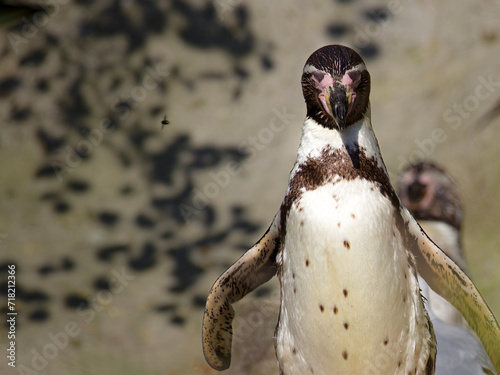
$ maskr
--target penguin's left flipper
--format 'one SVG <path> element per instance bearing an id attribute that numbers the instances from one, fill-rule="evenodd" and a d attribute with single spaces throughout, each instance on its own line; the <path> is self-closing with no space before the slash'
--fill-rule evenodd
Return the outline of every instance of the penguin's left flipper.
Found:
<path id="1" fill-rule="evenodd" d="M 215 369 L 221 371 L 229 368 L 231 361 L 232 327 L 232 323 L 234 316 L 234 311 L 232 304 L 238 301 L 259 286 L 270 280 L 277 272 L 276 258 L 279 246 L 279 213 L 263 237 L 216 280 L 209 293 L 204 312 L 202 334 L 203 351 L 208 364 Z"/>
<path id="2" fill-rule="evenodd" d="M 469 325 L 477 335 L 489 356 L 497 372 L 500 373 L 500 327 L 496 319 L 478 290 L 468 276 L 436 245 L 432 242 L 408 211 L 403 209 L 402 216 L 415 240 L 410 248 L 416 260 L 418 272 L 434 291 L 450 302 L 464 317 Z"/>

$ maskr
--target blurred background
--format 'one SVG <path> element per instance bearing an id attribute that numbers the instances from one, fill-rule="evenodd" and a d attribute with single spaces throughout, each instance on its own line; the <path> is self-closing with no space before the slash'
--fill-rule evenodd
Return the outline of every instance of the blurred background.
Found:
<path id="1" fill-rule="evenodd" d="M 300 83 L 301 70 L 309 54 L 325 44 L 341 43 L 355 48 L 364 58 L 372 77 L 372 120 L 392 181 L 407 163 L 423 159 L 435 161 L 455 178 L 464 208 L 463 242 L 471 276 L 495 313 L 500 317 L 500 147 L 500 3 L 495 1 L 459 1 L 357 0 L 276 2 L 236 0 L 149 1 L 111 0 L 89 1 L 1 1 L 0 23 L 0 263 L 2 323 L 0 334 L 2 353 L 9 347 L 7 316 L 7 266 L 16 265 L 16 368 L 9 367 L 3 353 L 0 362 L 1 374 L 212 374 L 201 353 L 201 319 L 206 296 L 214 280 L 264 233 L 281 203 L 295 157 L 305 112 Z M 275 281 L 257 290 L 259 296 L 274 296 Z"/>

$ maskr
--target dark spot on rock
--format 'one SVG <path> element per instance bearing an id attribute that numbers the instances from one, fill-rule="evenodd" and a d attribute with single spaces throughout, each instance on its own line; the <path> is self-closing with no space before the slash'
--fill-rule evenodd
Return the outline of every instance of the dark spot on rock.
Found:
<path id="1" fill-rule="evenodd" d="M 134 258 L 129 261 L 129 266 L 133 269 L 137 271 L 142 271 L 152 267 L 156 264 L 156 247 L 150 243 L 146 243 L 143 248 L 142 252 L 138 257 Z"/>
<path id="2" fill-rule="evenodd" d="M 333 23 L 329 25 L 328 24 L 326 31 L 327 35 L 331 37 L 338 38 L 343 36 L 347 33 L 349 29 L 346 25 L 338 23 Z"/>
<path id="3" fill-rule="evenodd" d="M 174 1 L 174 7 L 180 14 L 184 16 L 185 22 L 183 27 L 180 31 L 180 35 L 183 41 L 198 48 L 217 48 L 228 52 L 236 57 L 244 56 L 251 52 L 254 48 L 255 44 L 255 38 L 248 26 L 248 20 L 249 16 L 247 7 L 243 5 L 239 5 L 232 10 L 237 18 L 236 24 L 230 28 L 218 20 L 218 14 L 215 5 L 208 3 L 204 6 L 198 7 L 191 6 L 187 3 L 180 1 Z"/>
<path id="4" fill-rule="evenodd" d="M 129 185 L 127 185 L 120 189 L 120 194 L 124 195 L 128 195 L 133 192 L 133 188 Z"/>
<path id="5" fill-rule="evenodd" d="M 390 10 L 387 8 L 382 6 L 380 7 L 376 7 L 372 9 L 368 10 L 365 11 L 363 15 L 369 21 L 373 21 L 382 24 L 388 21 L 391 17 L 392 16 Z"/>
<path id="6" fill-rule="evenodd" d="M 17 89 L 21 82 L 18 78 L 13 77 L 9 77 L 0 82 L 0 97 L 7 96 Z"/>
<path id="7" fill-rule="evenodd" d="M 244 79 L 248 79 L 250 75 L 248 71 L 244 68 L 240 66 L 235 66 L 233 69 L 234 74 L 238 77 Z"/>
<path id="8" fill-rule="evenodd" d="M 39 308 L 30 313 L 29 318 L 28 316 L 29 320 L 37 322 L 42 322 L 47 320 L 49 316 L 49 314 L 46 309 L 40 308 Z"/>
<path id="9" fill-rule="evenodd" d="M 47 265 L 40 266 L 38 269 L 38 273 L 43 276 L 46 276 L 56 271 L 56 268 L 52 265 L 47 264 Z"/>
<path id="10" fill-rule="evenodd" d="M 304 221 L 301 221 L 300 224 L 300 226 L 304 226 Z"/>
<path id="11" fill-rule="evenodd" d="M 295 286 L 293 291 L 294 293 L 295 295 L 297 291 L 296 287 Z"/>
<path id="12" fill-rule="evenodd" d="M 349 241 L 345 240 L 344 239 L 343 245 L 344 243 L 344 248 L 345 246 L 348 250 L 350 249 L 350 245 Z"/>
<path id="13" fill-rule="evenodd" d="M 47 43 L 47 45 L 54 47 L 56 47 L 60 45 L 60 42 L 58 38 L 48 33 L 45 35 L 45 39 Z M 89 5 L 89 2 L 86 2 L 85 5 Z"/>
<path id="14" fill-rule="evenodd" d="M 170 320 L 172 324 L 177 325 L 184 325 L 185 322 L 185 318 L 177 315 L 174 315 Z"/>
<path id="15" fill-rule="evenodd" d="M 7 280 L 6 278 L 4 282 L 0 284 L 0 295 L 2 295 L 7 296 L 9 292 L 9 290 L 8 292 L 9 286 Z M 16 298 L 22 299 L 22 291 L 21 293 L 18 283 L 16 286 Z"/>
<path id="16" fill-rule="evenodd" d="M 0 263 L 0 272 L 2 272 L 6 273 L 10 270 L 9 266 L 15 265 L 16 271 L 18 271 L 18 266 L 15 261 L 10 260 Z"/>
<path id="17" fill-rule="evenodd" d="M 66 186 L 67 184 L 68 189 L 76 193 L 83 193 L 89 190 L 89 185 L 86 181 L 78 180 L 74 179 L 74 180 L 67 181 Z"/>
<path id="18" fill-rule="evenodd" d="M 194 296 L 192 300 L 193 305 L 197 307 L 204 307 L 206 303 L 206 297 L 197 295 L 199 296 Z"/>
<path id="19" fill-rule="evenodd" d="M 103 260 L 107 260 L 105 261 L 111 260 L 114 254 L 124 252 L 128 252 L 130 246 L 126 245 L 112 245 L 114 246 L 110 246 L 104 247 L 102 248 L 97 251 L 97 255 L 98 259 Z"/>
<path id="20" fill-rule="evenodd" d="M 84 87 L 82 84 L 82 80 L 78 79 L 72 82 L 67 89 L 65 95 L 60 96 L 57 104 L 62 112 L 62 116 L 61 123 L 72 127 L 76 127 L 83 123 L 85 119 L 91 112 L 87 99 L 83 93 Z M 91 153 L 86 154 L 86 151 L 76 150 L 76 153 L 82 158 L 88 157 Z"/>
<path id="21" fill-rule="evenodd" d="M 344 350 L 342 354 L 343 357 L 346 361 L 348 359 L 348 355 L 347 351 Z"/>
<path id="22" fill-rule="evenodd" d="M 351 216 L 354 220 L 356 218 L 355 215 L 356 214 L 351 214 Z"/>
<path id="23" fill-rule="evenodd" d="M 192 261 L 190 255 L 193 251 L 194 247 L 187 245 L 185 245 L 178 248 L 170 249 L 167 254 L 174 262 L 174 268 L 172 273 L 171 271 L 171 276 L 173 276 L 175 283 L 169 287 L 169 291 L 176 293 L 184 292 L 192 285 L 193 285 L 204 270 Z"/>
<path id="24" fill-rule="evenodd" d="M 44 60 L 45 59 L 46 51 L 39 49 L 37 49 L 28 54 L 18 62 L 21 65 L 32 65 L 37 66 L 41 64 Z"/>
<path id="25" fill-rule="evenodd" d="M 35 177 L 37 178 L 54 177 L 58 176 L 58 174 L 62 172 L 62 170 L 61 166 L 57 164 L 52 164 L 54 165 L 46 165 L 39 168 L 38 169 L 35 173 Z"/>
<path id="26" fill-rule="evenodd" d="M 267 71 L 272 69 L 274 67 L 274 63 L 271 58 L 268 54 L 264 54 L 263 56 L 262 54 L 260 59 L 262 68 Z"/>
<path id="27" fill-rule="evenodd" d="M 24 291 L 20 297 L 20 299 L 21 299 L 27 303 L 42 302 L 49 300 L 49 296 L 45 293 L 41 291 Z"/>
<path id="28" fill-rule="evenodd" d="M 337 314 L 338 313 L 338 309 L 335 305 L 333 309 L 334 314 Z"/>
<path id="29" fill-rule="evenodd" d="M 365 59 L 368 59 L 376 57 L 379 53 L 379 47 L 377 47 L 377 45 L 373 43 L 370 43 L 358 49 L 361 56 Z"/>
<path id="30" fill-rule="evenodd" d="M 305 262 L 306 267 L 310 266 L 309 265 L 309 261 L 307 258 Z"/>
<path id="31" fill-rule="evenodd" d="M 103 224 L 109 226 L 113 226 L 117 224 L 119 218 L 117 214 L 108 211 L 104 211 L 98 214 L 98 220 Z"/>
<path id="32" fill-rule="evenodd" d="M 108 279 L 104 277 L 98 277 L 98 278 L 94 280 L 94 288 L 97 290 L 110 290 L 111 285 Z"/>
<path id="33" fill-rule="evenodd" d="M 343 293 L 344 297 L 346 297 L 347 299 L 348 294 L 348 290 L 347 289 L 343 289 Z"/>
<path id="34" fill-rule="evenodd" d="M 406 301 L 406 295 L 403 295 L 403 296 L 402 300 L 404 304 Z"/>
<path id="35" fill-rule="evenodd" d="M 45 92 L 48 90 L 49 86 L 48 82 L 44 77 L 37 82 L 36 87 L 39 91 L 44 92 Z"/>
<path id="36" fill-rule="evenodd" d="M 347 331 L 349 327 L 349 323 L 347 322 L 344 323 L 344 327 Z"/>
<path id="37" fill-rule="evenodd" d="M 296 352 L 297 352 L 295 346 L 292 351 L 292 352 L 295 356 Z"/>
<path id="38" fill-rule="evenodd" d="M 70 209 L 70 205 L 66 202 L 62 201 L 58 201 L 57 203 L 56 201 L 53 207 L 54 211 L 59 214 L 63 214 L 69 211 Z"/>
<path id="39" fill-rule="evenodd" d="M 75 309 L 78 308 L 85 308 L 89 306 L 89 302 L 87 298 L 83 297 L 80 294 L 72 293 L 70 294 L 69 294 L 65 297 L 64 302 L 66 307 Z"/>
<path id="40" fill-rule="evenodd" d="M 142 214 L 139 214 L 136 218 L 135 222 L 139 227 L 149 229 L 149 228 L 153 228 L 155 226 L 155 222 L 146 216 Z"/>
<path id="41" fill-rule="evenodd" d="M 71 258 L 67 257 L 63 257 L 62 261 L 61 262 L 61 268 L 66 271 L 69 271 L 75 268 L 75 264 L 73 260 Z"/>
<path id="42" fill-rule="evenodd" d="M 319 305 L 320 311 L 323 312 L 324 312 L 324 306 L 323 305 Z"/>
<path id="43" fill-rule="evenodd" d="M 79 25 L 80 37 L 86 38 L 111 38 L 119 36 L 125 38 L 128 42 L 128 51 L 130 52 L 144 45 L 149 35 L 158 33 L 166 26 L 168 15 L 163 13 L 154 2 L 149 2 L 147 7 L 138 8 L 134 16 L 134 20 L 127 15 L 127 11 L 117 2 L 112 2 L 107 6 L 102 8 L 99 13 L 100 17 L 87 19 Z"/>
<path id="44" fill-rule="evenodd" d="M 295 279 L 295 273 L 292 273 L 292 278 Z"/>
<path id="45" fill-rule="evenodd" d="M 26 120 L 30 117 L 31 113 L 31 109 L 24 107 L 25 108 L 20 108 L 15 105 L 11 107 L 10 117 L 11 121 L 16 122 L 22 122 Z"/>
<path id="46" fill-rule="evenodd" d="M 384 341 L 384 345 L 388 345 L 388 339 L 387 337 Z"/>

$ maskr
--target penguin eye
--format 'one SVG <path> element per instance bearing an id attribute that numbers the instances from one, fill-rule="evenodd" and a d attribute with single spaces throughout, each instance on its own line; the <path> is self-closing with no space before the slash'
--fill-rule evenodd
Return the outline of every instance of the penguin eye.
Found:
<path id="1" fill-rule="evenodd" d="M 325 75 L 324 73 L 320 72 L 313 72 L 311 76 L 311 77 L 314 82 L 316 87 L 320 86 L 319 85 L 323 79 Z"/>
<path id="2" fill-rule="evenodd" d="M 352 88 L 356 88 L 359 84 L 361 80 L 361 72 L 358 70 L 354 70 L 347 73 L 352 81 L 352 85 L 351 86 Z"/>

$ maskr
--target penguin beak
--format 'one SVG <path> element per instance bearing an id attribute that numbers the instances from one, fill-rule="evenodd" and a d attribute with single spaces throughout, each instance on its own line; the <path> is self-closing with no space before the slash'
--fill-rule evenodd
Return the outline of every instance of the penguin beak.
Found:
<path id="1" fill-rule="evenodd" d="M 327 106 L 339 129 L 341 131 L 345 130 L 346 126 L 346 119 L 351 102 L 351 94 L 347 87 L 336 82 L 331 86 L 327 87 L 326 90 L 325 97 Z"/>

